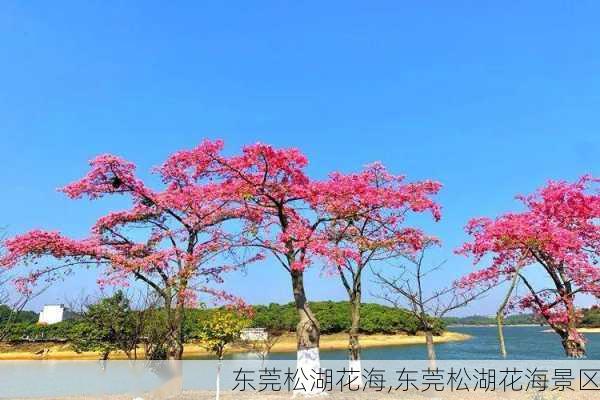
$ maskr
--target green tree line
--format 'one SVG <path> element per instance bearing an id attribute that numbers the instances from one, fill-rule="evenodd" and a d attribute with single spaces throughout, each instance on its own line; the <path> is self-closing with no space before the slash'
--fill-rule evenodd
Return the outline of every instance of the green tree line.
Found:
<path id="1" fill-rule="evenodd" d="M 475 326 L 488 325 L 496 325 L 496 316 L 471 315 L 473 316 L 457 317 L 447 317 L 442 320 L 447 325 L 471 325 Z M 587 309 L 582 309 L 582 316 L 578 326 L 582 327 L 588 327 L 593 328 L 600 327 L 600 309 L 597 305 Z M 542 324 L 544 323 L 540 318 L 532 314 L 516 314 L 507 316 L 504 321 L 504 325 Z"/>
<path id="2" fill-rule="evenodd" d="M 38 321 L 39 315 L 32 311 L 15 311 L 6 305 L 0 303 L 0 326 L 2 326 L 10 322 L 10 321 L 18 323 L 24 322 L 29 323 L 34 323 Z"/>
<path id="3" fill-rule="evenodd" d="M 113 297 L 101 300 L 98 304 L 90 306 L 86 314 L 56 324 L 48 325 L 37 324 L 37 314 L 30 312 L 22 312 L 6 327 L 4 321 L 0 320 L 0 328 L 9 332 L 5 337 L 5 341 L 67 341 L 77 343 L 92 343 L 98 340 L 91 336 L 100 334 L 111 336 L 119 340 L 128 335 L 143 338 L 159 336 L 163 318 L 159 309 L 139 310 L 131 310 L 128 304 L 121 299 Z M 402 333 L 413 335 L 420 331 L 420 321 L 408 310 L 398 309 L 377 304 L 363 304 L 361 312 L 364 316 L 361 322 L 361 331 L 366 334 L 381 333 L 385 334 Z M 298 316 L 293 303 L 281 305 L 272 303 L 268 305 L 258 305 L 253 307 L 254 313 L 251 323 L 251 327 L 261 327 L 273 332 L 294 332 L 298 321 Z M 326 301 L 310 303 L 321 325 L 322 333 L 329 334 L 345 332 L 350 328 L 350 317 L 349 306 L 347 302 Z M 187 309 L 184 330 L 186 341 L 198 339 L 198 322 L 205 320 L 218 309 L 199 309 Z M 432 319 L 437 334 L 443 332 L 445 325 L 440 319 Z M 92 328 L 100 325 L 101 329 Z M 87 349 L 81 346 L 82 351 Z"/>
<path id="4" fill-rule="evenodd" d="M 129 304 L 117 296 L 116 300 L 112 297 L 105 299 L 90 307 L 86 314 L 55 324 L 49 325 L 37 324 L 38 314 L 31 311 L 23 311 L 13 312 L 8 306 L 0 305 L 0 330 L 5 331 L 4 340 L 13 342 L 24 341 L 57 341 L 72 342 L 83 351 L 88 350 L 84 344 L 103 341 L 98 335 L 113 338 L 113 341 L 131 341 L 159 337 L 164 319 L 159 309 L 135 310 L 130 309 Z M 421 329 L 418 319 L 408 310 L 393 308 L 378 304 L 366 303 L 361 306 L 361 312 L 364 316 L 361 322 L 361 332 L 367 334 L 383 334 L 404 333 L 410 335 L 416 335 Z M 293 303 L 283 304 L 268 304 L 253 306 L 254 315 L 250 323 L 250 327 L 261 327 L 273 332 L 293 332 L 298 322 L 298 317 Z M 325 334 L 346 333 L 350 327 L 349 306 L 347 302 L 324 301 L 311 304 Z M 475 315 L 464 317 L 447 317 L 442 320 L 431 318 L 438 334 L 442 333 L 447 325 L 494 325 L 496 321 L 493 317 Z M 184 326 L 186 341 L 199 339 L 198 324 L 218 309 L 188 309 Z M 600 308 L 595 306 L 583 310 L 580 327 L 600 327 Z M 540 320 L 531 314 L 507 315 L 505 325 L 532 324 L 539 324 Z"/>

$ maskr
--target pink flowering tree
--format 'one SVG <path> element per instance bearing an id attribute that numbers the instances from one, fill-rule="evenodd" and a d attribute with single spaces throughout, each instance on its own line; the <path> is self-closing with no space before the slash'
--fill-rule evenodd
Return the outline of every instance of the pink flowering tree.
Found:
<path id="1" fill-rule="evenodd" d="M 142 282 L 155 291 L 162 301 L 167 321 L 166 348 L 169 359 L 181 359 L 183 352 L 183 324 L 185 308 L 195 302 L 197 294 L 204 293 L 216 300 L 235 302 L 239 300 L 224 292 L 215 289 L 213 284 L 222 282 L 222 274 L 261 256 L 258 255 L 240 260 L 235 255 L 236 235 L 227 232 L 222 228 L 226 222 L 239 217 L 240 211 L 234 204 L 222 199 L 219 185 L 194 180 L 189 175 L 190 171 L 173 164 L 172 157 L 157 171 L 165 185 L 161 191 L 152 190 L 135 176 L 135 165 L 113 155 L 101 155 L 90 162 L 91 169 L 85 177 L 60 189 L 72 199 L 87 198 L 94 200 L 107 196 L 127 196 L 131 202 L 129 209 L 110 213 L 98 219 L 87 238 L 77 239 L 67 237 L 58 232 L 34 230 L 5 241 L 6 253 L 0 261 L 0 265 L 6 269 L 16 269 L 20 266 L 27 268 L 27 274 L 21 274 L 16 283 L 20 292 L 29 292 L 34 284 L 40 280 L 51 281 L 82 267 L 98 267 L 102 269 L 99 285 L 126 285 L 135 280 Z"/>
<path id="2" fill-rule="evenodd" d="M 517 274 L 526 289 L 526 294 L 513 299 L 513 303 L 520 308 L 532 311 L 543 318 L 561 338 L 566 354 L 572 357 L 585 356 L 585 340 L 577 330 L 579 314 L 574 300 L 578 294 L 587 294 L 600 299 L 600 269 L 598 265 L 600 252 L 600 194 L 598 188 L 598 179 L 585 176 L 575 183 L 561 182 L 552 182 L 532 195 L 517 197 L 524 203 L 525 211 L 505 214 L 495 219 L 482 218 L 471 220 L 466 227 L 473 239 L 462 246 L 458 253 L 474 256 L 475 263 L 487 262 L 487 254 L 492 257 L 488 266 L 465 277 L 460 283 L 464 287 L 472 287 L 485 283 L 509 280 Z M 547 284 L 532 281 L 527 272 L 535 267 L 545 273 Z"/>
<path id="3" fill-rule="evenodd" d="M 195 179 L 210 179 L 221 184 L 223 198 L 235 203 L 245 212 L 242 218 L 246 234 L 243 246 L 261 249 L 271 254 L 289 275 L 292 292 L 299 319 L 297 327 L 297 342 L 299 366 L 306 368 L 317 365 L 319 361 L 318 349 L 320 334 L 319 324 L 308 303 L 304 283 L 304 272 L 311 264 L 320 241 L 317 230 L 327 219 L 317 216 L 311 206 L 316 201 L 314 192 L 311 188 L 311 182 L 304 171 L 307 164 L 307 158 L 297 149 L 277 149 L 265 144 L 256 144 L 244 147 L 241 154 L 232 156 L 223 156 L 221 142 L 206 142 L 194 149 L 179 154 L 171 163 L 193 171 Z"/>
<path id="4" fill-rule="evenodd" d="M 430 198 L 439 192 L 441 186 L 438 182 L 428 181 L 406 183 L 403 176 L 392 175 L 380 164 L 376 163 L 368 166 L 360 173 L 346 175 L 338 173 L 332 174 L 328 180 L 313 184 L 312 205 L 321 220 L 326 221 L 320 229 L 319 236 L 323 239 L 317 249 L 320 255 L 325 258 L 328 270 L 338 276 L 349 297 L 351 316 L 351 326 L 349 332 L 349 359 L 354 370 L 361 371 L 359 336 L 363 273 L 367 267 L 414 254 L 427 242 L 431 240 L 420 230 L 406 226 L 407 214 L 429 212 L 437 222 L 440 217 L 440 207 Z"/>

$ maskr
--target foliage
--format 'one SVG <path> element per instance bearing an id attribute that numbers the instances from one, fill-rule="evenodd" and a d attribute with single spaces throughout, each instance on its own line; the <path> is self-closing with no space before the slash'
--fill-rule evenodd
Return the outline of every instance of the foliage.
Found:
<path id="1" fill-rule="evenodd" d="M 31 293 L 32 286 L 41 279 L 52 280 L 79 267 L 100 267 L 105 272 L 99 280 L 100 285 L 127 285 L 133 280 L 143 281 L 162 298 L 164 307 L 175 311 L 166 313 L 172 341 L 169 345 L 170 357 L 181 357 L 182 346 L 180 342 L 184 308 L 195 302 L 197 294 L 201 293 L 229 302 L 239 302 L 233 296 L 213 288 L 209 283 L 221 283 L 223 273 L 261 258 L 260 254 L 241 259 L 226 260 L 224 256 L 235 255 L 238 242 L 235 234 L 222 230 L 226 222 L 239 217 L 244 208 L 223 196 L 224 182 L 220 185 L 199 179 L 190 166 L 180 161 L 186 151 L 173 154 L 156 172 L 164 184 L 163 190 L 153 190 L 137 177 L 134 164 L 114 155 L 100 155 L 90 162 L 90 170 L 83 178 L 64 187 L 62 191 L 72 199 L 88 198 L 93 200 L 108 196 L 125 195 L 130 201 L 129 209 L 108 213 L 97 220 L 86 239 L 73 239 L 54 231 L 34 230 L 10 238 L 3 243 L 7 252 L 0 257 L 0 268 L 15 269 L 23 265 L 32 267 L 16 279 L 17 287 L 22 293 Z M 208 153 L 220 146 L 218 142 L 204 142 L 200 147 Z M 36 262 L 43 258 L 45 262 L 40 268 Z M 202 165 L 194 164 L 193 168 L 200 169 Z"/>
<path id="2" fill-rule="evenodd" d="M 600 307 L 596 306 L 591 307 L 591 308 L 583 310 L 583 316 L 581 322 L 581 326 L 586 327 L 596 328 L 600 328 Z"/>
<path id="3" fill-rule="evenodd" d="M 361 304 L 361 319 L 360 332 L 367 334 L 383 333 L 388 334 L 399 333 L 416 334 L 420 329 L 419 321 L 412 313 L 406 310 L 389 307 L 378 304 Z M 270 331 L 294 331 L 298 320 L 293 303 L 282 305 L 272 303 L 267 306 L 253 306 L 255 314 L 251 324 L 255 327 L 263 327 Z M 329 334 L 347 332 L 351 326 L 349 302 L 339 302 L 327 301 L 325 302 L 311 302 L 311 307 L 321 324 L 322 333 Z M 444 324 L 438 319 L 434 319 L 434 330 L 438 333 L 444 330 Z"/>
<path id="4" fill-rule="evenodd" d="M 320 255 L 326 259 L 329 267 L 335 272 L 342 274 L 352 272 L 353 276 L 370 263 L 413 253 L 422 247 L 424 242 L 433 240 L 424 235 L 420 230 L 404 226 L 407 215 L 411 212 L 417 213 L 430 212 L 436 221 L 441 217 L 440 206 L 430 198 L 440 190 L 441 186 L 438 182 L 426 181 L 410 183 L 406 182 L 403 176 L 391 175 L 382 164 L 376 163 L 368 166 L 360 173 L 343 175 L 339 173 L 332 174 L 328 180 L 314 183 L 312 189 L 315 193 L 313 201 L 313 206 L 320 218 L 326 221 L 321 232 L 323 241 L 317 249 Z"/>
<path id="5" fill-rule="evenodd" d="M 372 303 L 361 304 L 361 332 L 367 334 L 383 333 L 388 334 L 399 333 L 416 334 L 419 330 L 419 322 L 410 311 Z M 165 352 L 166 317 L 163 310 L 158 307 L 139 311 L 131 311 L 138 330 L 141 344 L 148 347 L 148 358 L 159 359 L 164 358 Z M 78 334 L 74 333 L 79 329 L 80 320 L 67 320 L 56 324 L 42 325 L 32 322 L 19 322 L 11 326 L 7 341 L 35 340 L 66 341 Z M 269 304 L 253 306 L 253 315 L 249 327 L 264 327 L 270 332 L 293 332 L 298 322 L 298 316 L 293 303 L 281 305 L 273 303 Z M 323 323 L 323 332 L 329 334 L 347 332 L 350 327 L 350 312 L 348 302 L 312 302 L 311 306 L 317 316 Z M 186 341 L 198 338 L 198 328 L 199 322 L 207 319 L 220 309 L 196 309 L 187 309 L 184 330 Z M 442 333 L 446 324 L 439 319 L 432 318 L 436 333 Z M 445 323 L 452 323 L 452 319 L 445 319 Z"/>
<path id="6" fill-rule="evenodd" d="M 600 299 L 600 226 L 598 222 L 600 215 L 600 191 L 598 187 L 599 179 L 586 176 L 573 183 L 552 181 L 532 195 L 517 197 L 524 203 L 525 211 L 501 215 L 495 219 L 479 218 L 471 220 L 467 226 L 467 231 L 472 237 L 472 241 L 463 245 L 459 253 L 473 256 L 476 264 L 492 255 L 490 265 L 465 277 L 460 284 L 467 289 L 481 284 L 506 280 L 517 274 L 528 290 L 528 294 L 515 299 L 517 306 L 541 316 L 562 337 L 567 353 L 579 356 L 584 353 L 584 340 L 575 329 L 580 315 L 576 310 L 575 299 L 577 294 L 588 294 Z M 530 283 L 524 273 L 536 265 L 546 274 L 551 285 L 539 288 Z"/>
<path id="7" fill-rule="evenodd" d="M 374 224 L 368 242 L 355 241 L 355 245 L 388 249 L 413 247 L 421 235 L 416 231 L 401 228 L 404 211 L 430 211 L 438 219 L 439 207 L 428 198 L 439 190 L 439 184 L 429 181 L 413 184 L 404 184 L 401 177 L 391 176 L 380 165 L 373 165 L 360 174 L 344 175 L 337 173 L 322 181 L 312 181 L 305 173 L 308 159 L 297 149 L 279 149 L 260 143 L 244 147 L 240 155 L 223 156 L 223 142 L 206 140 L 193 149 L 174 153 L 155 171 L 164 185 L 160 190 L 153 189 L 137 177 L 134 164 L 114 155 L 100 155 L 90 162 L 90 171 L 82 178 L 61 189 L 71 199 L 87 198 L 92 200 L 115 195 L 127 196 L 131 204 L 127 209 L 110 213 L 98 219 L 85 239 L 73 239 L 54 231 L 34 230 L 5 240 L 6 253 L 0 259 L 0 265 L 6 269 L 16 269 L 23 265 L 33 267 L 17 279 L 18 288 L 27 294 L 39 279 L 53 280 L 80 267 L 101 267 L 104 273 L 99 280 L 100 285 L 127 285 L 133 280 L 141 280 L 162 297 L 171 338 L 176 340 L 168 345 L 171 357 L 181 356 L 185 308 L 193 305 L 199 292 L 233 303 L 242 302 L 229 294 L 215 289 L 209 283 L 222 283 L 222 274 L 262 258 L 262 254 L 238 250 L 257 249 L 271 253 L 291 275 L 297 312 L 301 321 L 298 325 L 299 341 L 306 347 L 314 347 L 318 342 L 319 326 L 306 301 L 302 273 L 319 256 L 341 253 L 331 250 L 331 231 L 359 217 L 366 207 Z M 378 218 L 384 218 L 386 226 L 394 228 L 394 233 L 383 238 L 375 233 Z M 40 267 L 35 264 L 42 259 L 55 261 Z M 382 202 L 395 211 L 378 210 Z M 231 261 L 224 262 L 224 256 L 231 256 Z"/>
<path id="8" fill-rule="evenodd" d="M 277 149 L 265 144 L 259 143 L 244 147 L 241 154 L 227 157 L 222 154 L 223 142 L 205 142 L 191 151 L 181 152 L 173 160 L 173 164 L 193 171 L 193 179 L 210 179 L 216 185 L 220 185 L 220 195 L 223 199 L 236 205 L 245 211 L 241 214 L 244 234 L 240 246 L 262 249 L 274 256 L 275 260 L 289 273 L 293 288 L 293 295 L 300 321 L 297 325 L 298 346 L 308 348 L 317 347 L 320 333 L 318 319 L 314 316 L 306 299 L 303 276 L 304 269 L 309 267 L 315 255 L 315 248 L 318 238 L 315 234 L 321 222 L 310 209 L 311 202 L 314 198 L 315 192 L 311 190 L 311 181 L 304 172 L 309 160 L 297 149 Z"/>
<path id="9" fill-rule="evenodd" d="M 313 189 L 317 194 L 312 206 L 321 220 L 325 221 L 319 232 L 324 241 L 315 249 L 325 261 L 328 271 L 339 277 L 348 296 L 351 306 L 351 326 L 349 330 L 349 355 L 351 360 L 358 360 L 360 356 L 359 334 L 360 330 L 363 273 L 368 266 L 387 263 L 399 258 L 412 255 L 426 243 L 433 240 L 417 229 L 405 225 L 406 217 L 410 212 L 419 213 L 429 211 L 437 221 L 440 217 L 440 207 L 431 199 L 441 188 L 440 183 L 428 181 L 413 183 L 406 183 L 403 176 L 395 176 L 389 173 L 382 164 L 377 163 L 368 166 L 360 173 L 344 175 L 339 173 L 332 174 L 327 181 L 313 183 Z M 427 317 L 423 314 L 422 326 L 426 326 Z"/>
<path id="10" fill-rule="evenodd" d="M 150 308 L 135 313 L 138 329 L 142 337 L 141 341 L 144 348 L 146 359 L 153 360 L 163 360 L 167 358 L 168 348 L 167 338 L 169 334 L 168 319 L 165 309 L 157 308 Z M 184 324 L 184 341 L 188 336 L 189 328 L 188 330 Z"/>
<path id="11" fill-rule="evenodd" d="M 238 340 L 242 330 L 250 326 L 250 318 L 245 314 L 236 310 L 222 309 L 218 309 L 206 314 L 197 323 L 197 329 L 194 334 L 200 341 L 202 346 L 206 347 L 210 351 L 217 355 L 219 359 L 222 359 L 226 346 Z"/>
<path id="12" fill-rule="evenodd" d="M 473 316 L 457 317 L 446 317 L 442 319 L 446 325 L 496 325 L 496 320 L 495 316 L 472 315 Z M 543 319 L 534 314 L 516 314 L 505 316 L 504 325 L 515 325 L 538 324 L 544 323 Z M 579 326 L 582 327 L 600 327 L 600 309 L 597 305 L 590 308 L 582 310 L 582 317 Z"/>
<path id="13" fill-rule="evenodd" d="M 497 321 L 495 316 L 471 315 L 472 316 L 458 317 L 446 317 L 442 320 L 448 325 L 495 325 Z M 539 324 L 541 321 L 534 314 L 518 314 L 514 315 L 509 315 L 505 317 L 503 324 L 505 325 Z"/>
<path id="14" fill-rule="evenodd" d="M 34 323 L 38 321 L 38 314 L 32 311 L 15 311 L 8 306 L 0 303 L 0 327 L 11 319 L 13 323 Z"/>
<path id="15" fill-rule="evenodd" d="M 471 274 L 463 279 L 462 284 L 468 286 L 486 281 L 502 279 L 529 266 L 541 264 L 553 280 L 556 280 L 558 287 L 535 291 L 521 298 L 519 304 L 526 309 L 530 309 L 543 316 L 552 324 L 564 324 L 566 320 L 566 308 L 572 306 L 573 299 L 568 298 L 560 293 L 566 283 L 577 288 L 577 293 L 588 293 L 600 298 L 600 269 L 597 264 L 600 253 L 600 226 L 596 223 L 600 215 L 600 195 L 591 186 L 598 181 L 589 177 L 583 177 L 577 183 L 552 182 L 532 196 L 519 196 L 527 208 L 525 212 L 505 214 L 494 220 L 483 218 L 471 220 L 467 226 L 467 232 L 473 236 L 473 242 L 464 244 L 459 253 L 473 255 L 477 263 L 487 254 L 494 254 L 491 266 Z M 586 192 L 592 190 L 591 195 Z"/>
<path id="16" fill-rule="evenodd" d="M 74 325 L 69 335 L 69 340 L 76 352 L 91 351 L 99 352 L 103 359 L 107 359 L 112 352 L 122 351 L 129 356 L 137 345 L 138 339 L 135 316 L 130 307 L 129 301 L 122 291 L 118 291 L 112 296 L 101 300 L 97 303 L 89 306 L 81 319 Z"/>
<path id="17" fill-rule="evenodd" d="M 41 324 L 30 322 L 22 322 L 8 325 L 5 340 L 10 342 L 29 341 L 46 341 L 67 342 L 71 336 L 71 333 L 77 323 L 75 320 L 68 320 L 59 323 L 48 325 Z"/>

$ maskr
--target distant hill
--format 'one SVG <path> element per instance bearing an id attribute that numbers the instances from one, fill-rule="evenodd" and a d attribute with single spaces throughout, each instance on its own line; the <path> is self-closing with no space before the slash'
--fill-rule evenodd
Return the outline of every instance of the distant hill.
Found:
<path id="1" fill-rule="evenodd" d="M 459 317 L 447 317 L 443 319 L 446 325 L 471 325 L 475 326 L 492 325 L 496 324 L 496 318 L 492 316 L 472 315 L 473 316 Z M 540 324 L 540 320 L 531 314 L 517 314 L 515 315 L 510 315 L 505 318 L 505 325 L 519 325 Z"/>
<path id="2" fill-rule="evenodd" d="M 447 325 L 465 325 L 474 326 L 495 325 L 496 321 L 495 316 L 471 315 L 473 316 L 459 317 L 448 317 L 443 319 L 443 322 Z M 600 327 L 600 307 L 596 306 L 590 307 L 592 308 L 582 310 L 583 316 L 580 325 L 582 327 Z M 543 324 L 542 320 L 532 314 L 517 314 L 515 315 L 510 315 L 505 318 L 505 325 Z"/>

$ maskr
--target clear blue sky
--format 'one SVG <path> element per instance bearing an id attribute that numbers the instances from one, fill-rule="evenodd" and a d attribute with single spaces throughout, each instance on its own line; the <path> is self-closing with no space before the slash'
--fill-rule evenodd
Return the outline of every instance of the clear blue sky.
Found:
<path id="1" fill-rule="evenodd" d="M 136 162 L 144 175 L 174 150 L 190 147 L 207 137 L 224 139 L 230 152 L 254 141 L 301 148 L 310 158 L 310 175 L 323 178 L 331 170 L 353 171 L 376 159 L 412 179 L 433 178 L 445 184 L 440 198 L 445 214 L 441 223 L 425 226 L 444 240 L 445 248 L 437 257 L 449 259 L 442 282 L 470 271 L 470 261 L 451 253 L 465 238 L 462 228 L 469 217 L 495 214 L 517 208 L 513 195 L 531 191 L 549 179 L 573 179 L 584 173 L 600 174 L 600 23 L 600 3 L 591 1 L 415 2 L 332 2 L 150 2 L 67 1 L 30 3 L 5 0 L 0 6 L 0 179 L 4 191 L 0 197 L 1 221 L 12 234 L 33 228 L 57 229 L 77 237 L 85 235 L 93 221 L 115 204 L 68 201 L 54 189 L 83 175 L 87 160 L 99 153 L 112 152 Z M 246 277 L 234 275 L 227 287 L 254 303 L 290 301 L 292 292 L 286 275 L 271 262 L 251 268 Z M 84 273 L 45 293 L 33 306 L 96 290 L 92 273 Z M 310 299 L 345 298 L 338 280 L 320 277 L 316 268 L 306 282 Z M 486 313 L 495 310 L 494 296 L 476 305 L 475 310 Z"/>

